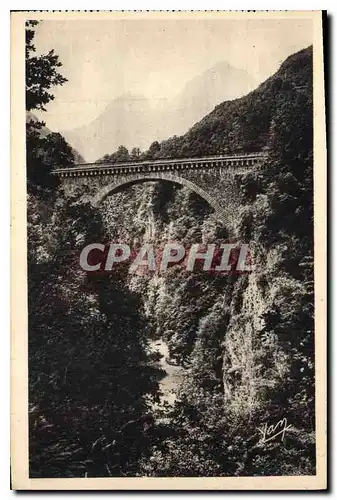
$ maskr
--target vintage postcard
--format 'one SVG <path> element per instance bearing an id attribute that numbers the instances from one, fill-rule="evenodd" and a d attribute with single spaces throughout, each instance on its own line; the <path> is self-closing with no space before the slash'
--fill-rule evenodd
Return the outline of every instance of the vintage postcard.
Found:
<path id="1" fill-rule="evenodd" d="M 11 14 L 12 260 L 11 404 L 11 449 L 12 489 L 23 490 L 323 490 L 326 486 L 326 159 L 322 11 L 277 12 L 148 12 L 22 11 Z"/>

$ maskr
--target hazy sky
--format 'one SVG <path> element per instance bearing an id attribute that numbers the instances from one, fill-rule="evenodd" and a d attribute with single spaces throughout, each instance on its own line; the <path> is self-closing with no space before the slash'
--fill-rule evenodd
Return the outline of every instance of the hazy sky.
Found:
<path id="1" fill-rule="evenodd" d="M 310 20 L 199 20 L 99 20 L 42 21 L 36 29 L 35 42 L 38 54 L 54 49 L 63 64 L 62 72 L 69 80 L 65 85 L 54 90 L 55 100 L 47 106 L 47 112 L 40 115 L 46 121 L 49 128 L 55 131 L 71 129 L 89 122 L 99 115 L 110 100 L 129 93 L 157 99 L 172 99 L 180 92 L 188 81 L 220 61 L 226 61 L 234 67 L 246 70 L 258 84 L 276 71 L 283 60 L 292 53 L 312 44 L 312 24 Z"/>

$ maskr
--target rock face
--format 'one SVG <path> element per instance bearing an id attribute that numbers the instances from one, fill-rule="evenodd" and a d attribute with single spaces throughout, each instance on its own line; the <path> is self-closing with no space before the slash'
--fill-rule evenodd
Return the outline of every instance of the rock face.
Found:
<path id="1" fill-rule="evenodd" d="M 224 392 L 224 402 L 228 410 L 235 415 L 249 415 L 261 401 L 261 396 L 267 383 L 262 369 L 263 357 L 271 355 L 262 344 L 261 333 L 264 327 L 263 314 L 268 304 L 263 296 L 266 292 L 259 283 L 259 271 L 247 275 L 225 280 L 218 291 L 210 278 L 200 275 L 195 278 L 201 282 L 194 289 L 203 289 L 202 281 L 206 280 L 208 289 L 215 287 L 212 293 L 205 300 L 209 302 L 206 308 L 198 297 L 192 297 L 186 306 L 182 305 L 185 283 L 192 276 L 169 273 L 164 276 L 150 275 L 130 277 L 130 289 L 141 294 L 149 321 L 153 323 L 158 341 L 163 338 L 165 343 L 160 343 L 162 354 L 174 357 L 177 344 L 186 343 L 186 353 L 179 362 L 195 357 L 199 348 L 205 349 L 201 334 L 198 342 L 198 329 L 203 331 L 203 321 L 207 321 L 208 316 L 228 314 L 229 321 L 224 325 L 218 345 L 222 358 L 222 381 Z M 170 193 L 170 200 L 161 207 L 158 215 L 156 204 L 163 198 L 162 185 L 154 182 L 141 185 L 136 185 L 107 198 L 99 207 L 100 212 L 105 221 L 108 235 L 111 241 L 124 241 L 132 245 L 138 243 L 151 242 L 158 246 L 161 242 L 178 240 L 184 243 L 213 241 L 218 239 L 218 225 L 202 199 L 195 200 L 196 195 L 186 188 L 166 186 Z M 164 362 L 164 370 L 170 373 L 162 382 L 165 401 L 173 402 L 176 397 L 169 393 L 171 389 L 178 390 L 182 379 L 179 371 L 177 380 L 170 366 Z M 199 319 L 189 341 L 185 336 L 184 328 L 185 307 L 189 308 L 189 314 L 196 314 Z M 238 239 L 240 212 L 238 212 L 235 230 Z M 255 265 L 259 268 L 260 257 L 257 253 Z M 172 313 L 177 324 L 182 330 L 172 324 Z M 211 360 L 214 354 L 212 350 L 209 355 Z M 281 373 L 287 367 L 280 367 Z M 200 214 L 201 206 L 204 212 Z"/>
<path id="2" fill-rule="evenodd" d="M 223 197 L 225 203 L 234 207 L 231 225 L 221 224 L 212 216 L 210 207 L 197 195 L 187 188 L 166 182 L 152 182 L 131 186 L 106 198 L 99 206 L 110 240 L 137 243 L 151 242 L 158 244 L 174 239 L 186 244 L 224 241 L 231 233 L 239 241 L 247 243 L 252 242 L 252 252 L 255 271 L 250 274 L 224 277 L 207 276 L 201 273 L 185 274 L 175 267 L 164 276 L 132 276 L 129 282 L 130 289 L 141 295 L 148 319 L 153 328 L 155 339 L 163 338 L 175 362 L 186 365 L 185 375 L 178 391 L 178 397 L 201 406 L 216 399 L 233 421 L 249 421 L 269 409 L 271 415 L 279 394 L 290 394 L 288 405 L 299 425 L 306 407 L 310 392 L 307 388 L 312 382 L 310 373 L 305 380 L 306 387 L 299 394 L 292 394 L 291 377 L 298 379 L 301 370 L 310 372 L 313 364 L 306 350 L 311 341 L 298 325 L 296 334 L 302 342 L 292 335 L 291 326 L 307 294 L 300 280 L 281 269 L 288 243 L 277 244 L 280 233 L 272 243 L 264 235 L 267 215 L 271 213 L 268 195 L 259 191 L 261 171 L 256 174 L 252 172 L 238 178 L 238 189 L 234 198 L 229 196 L 221 182 L 221 175 L 214 181 L 213 191 Z M 224 103 L 192 128 L 190 132 L 177 140 L 178 152 L 191 154 L 200 141 L 216 142 L 221 135 L 219 131 L 231 129 L 234 136 L 239 112 L 241 121 L 248 117 L 249 124 L 241 124 L 233 145 L 240 137 L 240 130 L 244 131 L 246 140 L 255 145 L 258 141 L 271 145 L 266 162 L 264 173 L 274 164 L 274 178 L 281 166 L 270 138 L 274 132 L 274 122 L 288 110 L 285 95 L 291 95 L 299 110 L 306 98 L 310 101 L 311 50 L 307 49 L 293 56 L 282 65 L 278 74 L 268 80 L 249 96 L 236 101 Z M 260 129 L 253 126 L 263 109 L 264 116 L 263 137 L 259 136 Z M 89 197 L 99 186 L 94 177 L 83 197 Z M 229 110 L 235 111 L 232 122 L 223 122 L 223 116 L 229 116 Z M 285 327 L 279 317 L 287 323 L 289 313 L 295 316 Z M 77 189 L 70 177 L 67 189 Z M 279 109 L 275 103 L 275 96 L 279 96 Z M 266 317 L 270 323 L 266 329 Z M 211 172 L 202 176 L 215 175 Z"/>

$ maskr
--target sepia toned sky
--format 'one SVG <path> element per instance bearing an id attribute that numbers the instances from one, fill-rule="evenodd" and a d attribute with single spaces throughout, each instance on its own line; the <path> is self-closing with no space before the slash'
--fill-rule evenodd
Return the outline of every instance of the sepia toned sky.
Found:
<path id="1" fill-rule="evenodd" d="M 227 61 L 230 65 L 248 72 L 254 79 L 257 85 L 275 72 L 286 57 L 312 43 L 312 24 L 310 20 L 287 19 L 277 20 L 145 20 L 43 20 L 36 28 L 35 45 L 38 53 L 44 53 L 52 49 L 58 54 L 63 65 L 62 72 L 69 80 L 65 85 L 54 90 L 55 100 L 47 105 L 47 112 L 37 115 L 45 120 L 50 130 L 59 131 L 75 128 L 94 120 L 112 99 L 129 94 L 154 98 L 153 105 L 158 105 L 162 99 L 173 99 L 190 80 L 221 61 Z"/>

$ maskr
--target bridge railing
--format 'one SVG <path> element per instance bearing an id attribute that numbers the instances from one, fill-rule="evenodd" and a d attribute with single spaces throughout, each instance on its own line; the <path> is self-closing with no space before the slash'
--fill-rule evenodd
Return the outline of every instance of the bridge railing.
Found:
<path id="1" fill-rule="evenodd" d="M 255 152 L 253 153 L 239 153 L 228 155 L 223 155 L 200 157 L 180 158 L 172 159 L 145 160 L 132 162 L 114 163 L 81 163 L 65 168 L 55 168 L 53 172 L 56 175 L 60 173 L 72 171 L 72 172 L 81 171 L 116 170 L 127 170 L 131 168 L 144 168 L 153 166 L 158 167 L 163 166 L 186 165 L 190 164 L 190 166 L 211 163 L 219 163 L 223 162 L 228 163 L 241 161 L 246 162 L 249 160 L 258 162 L 267 156 L 267 152 Z"/>

